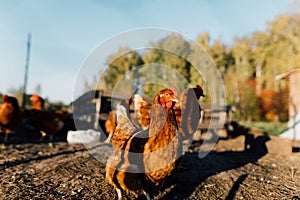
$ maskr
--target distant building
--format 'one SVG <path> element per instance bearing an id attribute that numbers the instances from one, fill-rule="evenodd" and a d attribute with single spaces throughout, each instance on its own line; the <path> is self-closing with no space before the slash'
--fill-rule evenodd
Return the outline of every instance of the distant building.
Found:
<path id="1" fill-rule="evenodd" d="M 289 115 L 288 130 L 284 131 L 281 135 L 282 137 L 295 140 L 300 140 L 300 69 L 297 69 L 290 71 L 276 76 L 275 79 L 279 81 L 279 80 L 283 79 L 287 81 L 289 94 L 288 96 L 289 100 L 289 107 L 288 112 L 289 110 Z"/>
<path id="2" fill-rule="evenodd" d="M 92 90 L 85 93 L 76 99 L 73 103 L 73 112 L 75 123 L 77 129 L 84 130 L 91 129 L 98 130 L 103 127 L 104 123 L 108 116 L 109 112 L 113 109 L 116 104 L 121 102 L 123 100 L 131 98 L 129 95 L 122 94 L 109 91 L 101 90 Z"/>

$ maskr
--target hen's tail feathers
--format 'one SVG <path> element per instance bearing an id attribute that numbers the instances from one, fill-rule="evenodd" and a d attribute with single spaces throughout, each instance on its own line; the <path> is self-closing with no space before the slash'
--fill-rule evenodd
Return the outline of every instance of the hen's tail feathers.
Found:
<path id="1" fill-rule="evenodd" d="M 131 132 L 135 130 L 136 128 L 134 124 L 132 123 L 127 114 L 128 113 L 125 107 L 121 105 L 118 104 L 116 107 L 116 112 L 117 124 L 117 128 L 122 130 L 126 132 Z"/>

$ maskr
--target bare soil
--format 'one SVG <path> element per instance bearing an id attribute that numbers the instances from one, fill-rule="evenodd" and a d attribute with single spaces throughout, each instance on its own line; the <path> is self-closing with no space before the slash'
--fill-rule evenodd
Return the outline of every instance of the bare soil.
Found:
<path id="1" fill-rule="evenodd" d="M 200 141 L 194 142 L 182 158 L 182 164 L 185 168 L 176 170 L 160 189 L 159 191 L 152 194 L 153 199 L 222 199 L 226 200 L 235 199 L 300 199 L 300 153 L 292 153 L 292 143 L 276 137 L 271 137 L 258 130 L 242 129 L 240 133 L 230 135 L 233 137 L 220 139 L 210 152 L 203 158 L 199 158 L 199 150 L 204 144 Z M 10 137 L 10 143 L 0 145 L 0 199 L 117 199 L 117 195 L 112 186 L 105 182 L 105 164 L 99 161 L 81 144 L 69 144 L 65 141 L 45 142 L 14 142 Z M 123 199 L 146 199 L 142 194 L 125 194 Z"/>

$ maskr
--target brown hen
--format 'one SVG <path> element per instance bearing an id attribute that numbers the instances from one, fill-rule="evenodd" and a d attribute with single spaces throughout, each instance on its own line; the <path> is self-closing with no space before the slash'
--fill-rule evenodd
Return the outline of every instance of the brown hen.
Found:
<path id="1" fill-rule="evenodd" d="M 195 88 L 188 88 L 183 91 L 180 98 L 180 104 L 175 106 L 174 111 L 175 109 L 176 119 L 180 132 L 184 138 L 191 136 L 197 130 L 199 121 L 200 120 L 201 108 L 199 102 L 200 97 L 205 97 L 203 90 L 198 84 Z"/>
<path id="2" fill-rule="evenodd" d="M 162 184 L 165 179 L 175 170 L 176 160 L 180 154 L 179 150 L 180 142 L 180 136 L 178 133 L 177 125 L 173 108 L 178 99 L 172 90 L 168 89 L 164 89 L 155 96 L 150 113 L 150 125 L 148 129 L 139 131 L 134 125 L 128 117 L 126 109 L 122 106 L 118 106 L 117 113 L 117 126 L 112 138 L 112 142 L 114 150 L 114 154 L 109 157 L 106 166 L 106 180 L 115 187 L 120 200 L 122 197 L 121 190 L 127 191 L 135 191 L 142 190 L 146 195 L 147 199 L 150 199 L 149 192 L 153 189 Z"/>
<path id="3" fill-rule="evenodd" d="M 5 136 L 4 141 L 7 141 L 7 138 L 8 134 L 13 133 L 15 132 L 17 127 L 21 124 L 23 117 L 23 113 L 19 106 L 17 99 L 14 97 L 6 95 L 4 95 L 3 98 L 4 102 L 0 105 L 0 124 L 1 132 L 5 132 Z"/>
<path id="4" fill-rule="evenodd" d="M 33 94 L 32 96 L 31 94 L 30 101 L 32 102 L 32 106 L 31 109 L 40 110 L 44 110 L 44 99 L 38 95 L 37 94 Z"/>
<path id="5" fill-rule="evenodd" d="M 117 125 L 116 120 L 116 111 L 114 108 L 113 110 L 109 112 L 108 118 L 105 122 L 104 127 L 105 125 L 105 130 L 108 136 L 104 143 L 108 143 L 110 142 Z M 129 116 L 130 105 L 132 104 L 132 100 L 131 98 L 122 101 L 121 103 L 127 110 Z"/>
<path id="6" fill-rule="evenodd" d="M 174 107 L 175 114 L 177 123 L 181 134 L 185 137 L 191 136 L 195 132 L 197 128 L 200 117 L 200 113 L 201 109 L 199 102 L 198 102 L 201 96 L 204 97 L 203 89 L 198 85 L 194 88 L 188 88 L 183 91 L 180 98 L 180 104 L 176 104 Z M 149 114 L 151 109 L 152 104 L 150 103 L 141 96 L 136 94 L 134 97 L 135 111 L 137 114 L 138 121 L 140 126 L 145 129 L 149 126 L 150 122 L 150 118 Z M 174 89 L 172 90 L 176 93 Z"/>
<path id="7" fill-rule="evenodd" d="M 39 96 L 35 94 L 31 96 L 30 100 L 31 100 L 33 104 L 32 108 L 27 115 L 28 115 L 26 120 L 25 121 L 25 125 L 27 128 L 34 129 L 38 129 L 41 134 L 42 137 L 49 136 L 49 139 L 52 140 L 54 135 L 55 134 L 60 130 L 61 130 L 64 124 L 63 121 L 67 114 L 65 112 L 55 111 L 48 111 L 44 110 L 44 99 Z"/>

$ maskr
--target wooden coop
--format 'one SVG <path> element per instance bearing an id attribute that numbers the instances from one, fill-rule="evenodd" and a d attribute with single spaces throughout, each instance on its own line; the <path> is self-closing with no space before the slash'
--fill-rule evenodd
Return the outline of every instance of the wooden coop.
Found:
<path id="1" fill-rule="evenodd" d="M 115 105 L 123 100 L 130 98 L 128 95 L 121 94 L 103 90 L 93 90 L 84 94 L 76 99 L 73 103 L 73 110 L 74 118 L 76 125 L 77 129 L 85 129 L 83 130 L 90 129 L 99 130 L 104 127 L 104 123 L 108 116 L 109 112 L 113 109 Z"/>
<path id="2" fill-rule="evenodd" d="M 108 117 L 111 110 L 115 108 L 116 104 L 121 102 L 123 100 L 129 99 L 131 96 L 127 94 L 113 93 L 111 91 L 99 90 L 93 90 L 84 94 L 76 99 L 73 103 L 73 111 L 75 123 L 78 130 L 85 130 L 90 129 L 97 130 L 101 130 L 105 132 L 104 124 Z M 199 122 L 198 131 L 200 134 L 204 132 L 210 132 L 216 135 L 221 136 L 223 131 L 231 121 L 231 115 L 234 109 L 230 106 L 223 106 L 200 103 L 202 108 L 201 113 L 201 118 Z M 130 113 L 133 114 L 133 110 L 131 108 Z M 133 121 L 135 116 L 132 116 Z"/>
<path id="3" fill-rule="evenodd" d="M 300 82 L 300 69 L 296 69 L 279 75 L 274 78 L 278 81 L 282 80 L 287 81 L 289 94 L 288 93 L 289 103 L 289 108 L 288 110 L 289 114 L 288 129 L 281 134 L 280 137 L 288 139 L 291 139 L 293 142 L 293 151 L 299 151 L 300 149 L 300 88 L 299 90 Z"/>
<path id="4" fill-rule="evenodd" d="M 289 121 L 293 120 L 299 112 L 300 110 L 300 92 L 299 88 L 300 84 L 300 69 L 296 69 L 286 73 L 281 74 L 277 76 L 276 75 L 276 80 L 283 80 L 287 81 L 289 94 L 288 96 L 289 100 Z"/>

